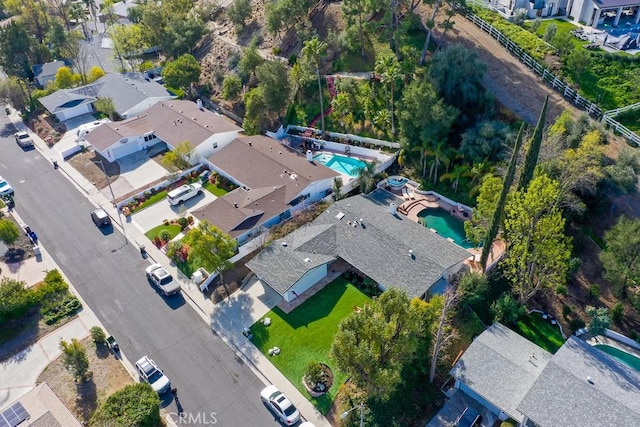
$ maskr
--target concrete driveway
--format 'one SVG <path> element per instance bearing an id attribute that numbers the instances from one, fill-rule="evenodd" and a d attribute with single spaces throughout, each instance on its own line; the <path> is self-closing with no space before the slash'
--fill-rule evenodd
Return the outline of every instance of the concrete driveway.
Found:
<path id="1" fill-rule="evenodd" d="M 131 193 L 137 190 L 142 191 L 151 185 L 166 178 L 168 171 L 154 160 L 148 157 L 145 152 L 138 152 L 122 158 L 117 161 L 120 167 L 120 175 L 117 180 L 113 181 L 111 185 L 116 199 Z M 108 198 L 111 199 L 110 189 L 106 187 L 100 191 Z"/>
<path id="2" fill-rule="evenodd" d="M 177 218 L 180 214 L 182 209 L 179 205 L 171 206 L 168 201 L 164 199 L 155 204 L 132 215 L 132 220 L 145 232 L 157 226 L 162 224 L 164 220 L 171 220 Z M 189 215 L 192 211 L 203 207 L 214 201 L 217 197 L 208 191 L 203 189 L 203 194 L 186 201 L 183 205 L 186 210 L 185 215 Z"/>

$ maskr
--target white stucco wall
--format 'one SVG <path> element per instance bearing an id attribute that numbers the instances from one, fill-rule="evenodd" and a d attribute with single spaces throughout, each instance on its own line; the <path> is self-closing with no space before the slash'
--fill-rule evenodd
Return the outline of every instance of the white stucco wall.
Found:
<path id="1" fill-rule="evenodd" d="M 194 153 L 191 160 L 193 164 L 198 163 L 207 163 L 206 160 L 215 153 L 225 147 L 232 141 L 238 137 L 239 130 L 235 130 L 235 131 L 216 133 L 200 144 L 194 149 Z"/>
<path id="2" fill-rule="evenodd" d="M 283 297 L 285 301 L 289 302 L 296 298 L 295 294 L 299 295 L 301 294 L 327 275 L 327 264 L 323 264 L 310 270 L 302 277 L 285 293 Z"/>
<path id="3" fill-rule="evenodd" d="M 591 19 L 593 12 L 594 4 L 592 0 L 574 0 L 569 11 L 568 10 L 569 16 L 573 17 L 573 22 L 582 22 L 588 25 L 592 24 Z"/>
<path id="4" fill-rule="evenodd" d="M 138 116 L 157 103 L 162 101 L 166 101 L 177 98 L 174 96 L 165 96 L 163 97 L 155 97 L 147 98 L 142 102 L 133 107 L 126 111 L 120 114 L 124 118 L 130 118 Z"/>

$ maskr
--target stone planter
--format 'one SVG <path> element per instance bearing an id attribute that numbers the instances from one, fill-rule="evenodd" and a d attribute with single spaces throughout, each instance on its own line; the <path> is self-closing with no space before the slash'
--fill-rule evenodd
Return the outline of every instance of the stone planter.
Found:
<path id="1" fill-rule="evenodd" d="M 315 384 L 308 384 L 306 379 L 303 376 L 302 383 L 305 388 L 310 395 L 315 398 L 319 397 L 327 393 L 330 388 L 333 384 L 334 378 L 331 368 L 327 365 L 323 363 L 319 363 L 322 367 L 323 371 L 322 376 L 322 380 Z"/>

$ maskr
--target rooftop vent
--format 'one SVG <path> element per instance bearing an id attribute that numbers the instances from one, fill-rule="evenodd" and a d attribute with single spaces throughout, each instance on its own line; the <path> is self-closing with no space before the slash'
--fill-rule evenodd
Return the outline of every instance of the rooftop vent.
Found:
<path id="1" fill-rule="evenodd" d="M 391 203 L 389 207 L 390 212 L 392 215 L 396 215 L 397 213 L 397 207 L 396 203 Z"/>
<path id="2" fill-rule="evenodd" d="M 201 99 L 197 99 L 196 103 L 199 110 L 203 110 L 203 106 L 202 101 Z"/>
<path id="3" fill-rule="evenodd" d="M 593 385 L 594 383 L 593 379 L 589 376 L 587 376 L 587 381 L 588 383 Z"/>
<path id="4" fill-rule="evenodd" d="M 281 246 L 286 247 L 288 246 L 287 242 L 283 242 L 282 241 Z"/>
<path id="5" fill-rule="evenodd" d="M 248 144 L 251 148 L 252 145 L 252 142 L 250 141 L 249 140 Z"/>
<path id="6" fill-rule="evenodd" d="M 234 207 L 237 208 L 238 208 L 238 203 L 236 202 L 234 202 Z"/>
<path id="7" fill-rule="evenodd" d="M 334 217 L 339 220 L 340 220 L 344 218 L 345 216 L 346 215 L 342 212 L 340 212 Z"/>
<path id="8" fill-rule="evenodd" d="M 310 263 L 311 261 L 311 259 L 307 257 L 307 258 L 304 259 L 305 264 L 306 263 Z"/>
<path id="9" fill-rule="evenodd" d="M 307 150 L 306 153 L 306 160 L 310 162 L 313 162 L 313 157 L 312 152 L 311 150 Z"/>

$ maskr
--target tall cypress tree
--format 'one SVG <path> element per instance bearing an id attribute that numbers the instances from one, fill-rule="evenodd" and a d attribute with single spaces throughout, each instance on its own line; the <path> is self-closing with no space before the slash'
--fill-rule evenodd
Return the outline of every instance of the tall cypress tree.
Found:
<path id="1" fill-rule="evenodd" d="M 514 179 L 518 154 L 521 148 L 523 139 L 524 124 L 522 124 L 518 132 L 511 157 L 503 182 L 503 186 L 497 203 L 483 247 L 480 261 L 483 271 L 485 270 L 487 261 L 491 250 L 493 240 L 497 236 L 504 212 L 504 208 L 506 203 L 508 194 Z"/>
<path id="2" fill-rule="evenodd" d="M 544 102 L 542 110 L 540 114 L 539 119 L 530 142 L 529 148 L 527 152 L 522 170 L 518 187 L 518 190 L 527 188 L 534 175 L 535 168 L 537 164 L 539 154 L 542 143 L 543 135 L 545 124 L 549 97 L 547 95 Z"/>

